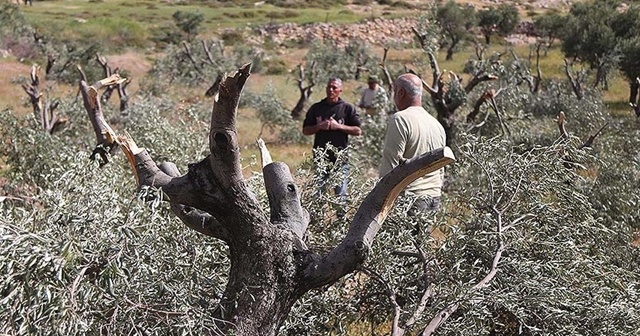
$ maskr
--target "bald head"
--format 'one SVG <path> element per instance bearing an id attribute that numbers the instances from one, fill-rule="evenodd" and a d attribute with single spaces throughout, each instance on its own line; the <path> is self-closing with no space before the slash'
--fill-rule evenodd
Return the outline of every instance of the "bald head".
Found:
<path id="1" fill-rule="evenodd" d="M 394 83 L 394 94 L 396 106 L 399 110 L 403 110 L 411 106 L 422 106 L 422 80 L 417 76 L 411 73 L 407 73 L 399 76 Z"/>

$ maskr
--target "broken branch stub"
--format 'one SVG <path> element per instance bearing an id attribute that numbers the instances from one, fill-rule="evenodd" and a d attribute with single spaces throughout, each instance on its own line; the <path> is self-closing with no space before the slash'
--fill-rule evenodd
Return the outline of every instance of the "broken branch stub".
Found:
<path id="1" fill-rule="evenodd" d="M 84 105 L 96 135 L 97 144 L 90 157 L 93 161 L 98 154 L 101 159 L 100 165 L 103 166 L 109 162 L 108 155 L 114 153 L 118 146 L 116 134 L 106 121 L 103 114 L 100 101 L 98 97 L 98 90 L 114 85 L 118 85 L 126 81 L 126 78 L 121 78 L 117 73 L 98 81 L 92 85 L 88 85 L 82 69 L 78 65 L 78 69 L 82 78 L 79 84 L 79 89 L 83 98 Z"/>

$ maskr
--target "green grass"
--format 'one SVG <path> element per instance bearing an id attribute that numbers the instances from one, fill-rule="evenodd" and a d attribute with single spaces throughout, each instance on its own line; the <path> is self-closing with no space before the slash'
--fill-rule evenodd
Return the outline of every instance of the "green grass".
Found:
<path id="1" fill-rule="evenodd" d="M 227 29 L 233 29 L 275 23 L 290 22 L 300 24 L 319 22 L 329 22 L 342 24 L 357 22 L 372 15 L 372 11 L 354 11 L 342 6 L 323 8 L 283 8 L 270 5 L 222 7 L 216 4 L 188 5 L 163 2 L 111 0 L 90 1 L 68 0 L 70 1 L 38 2 L 33 6 L 21 6 L 28 19 L 29 23 L 43 32 L 54 32 L 63 40 L 93 37 L 116 43 L 116 47 L 127 45 L 134 47 L 145 47 L 144 40 L 152 35 L 156 29 L 173 23 L 172 14 L 177 11 L 198 12 L 203 14 L 204 20 L 201 26 L 201 33 L 207 35 Z M 84 37 L 79 31 L 87 32 Z M 401 14 L 395 11 L 395 15 Z"/>
<path id="2" fill-rule="evenodd" d="M 268 5 L 254 6 L 252 2 L 244 6 L 222 6 L 213 2 L 200 5 L 171 4 L 167 2 L 114 0 L 92 1 L 69 0 L 65 1 L 37 1 L 34 6 L 20 6 L 29 21 L 43 33 L 55 32 L 65 39 L 101 41 L 112 54 L 124 53 L 124 48 L 134 48 L 139 50 L 141 57 L 148 55 L 157 56 L 142 48 L 150 46 L 150 39 L 158 27 L 173 24 L 172 14 L 177 11 L 197 11 L 203 14 L 205 19 L 201 28 L 201 36 L 220 34 L 224 29 L 263 25 L 270 22 L 291 22 L 301 24 L 314 22 L 353 23 L 369 17 L 399 17 L 411 12 L 403 9 L 375 6 L 370 8 L 338 6 L 327 8 L 284 8 Z M 285 74 L 275 75 L 255 75 L 248 81 L 248 89 L 261 93 L 266 85 L 274 86 L 278 95 L 289 109 L 295 104 L 299 94 L 292 76 Z M 610 90 L 604 93 L 606 103 L 613 116 L 628 116 L 631 112 L 627 102 L 628 84 L 623 78 L 617 76 L 611 80 Z M 540 63 L 543 78 L 564 79 L 563 56 L 558 41 L 547 55 L 541 58 Z M 242 119 L 242 145 L 247 148 L 247 157 L 255 154 L 252 145 L 259 131 L 260 125 L 252 110 L 240 111 Z M 467 60 L 475 57 L 473 47 L 468 48 L 455 54 L 453 60 L 445 61 L 443 52 L 437 56 L 441 70 L 450 70 L 460 74 Z M 411 65 L 416 58 L 427 58 L 417 50 L 390 50 L 388 62 Z M 498 38 L 494 38 L 493 44 L 484 54 L 488 56 L 495 52 L 508 53 L 510 47 L 521 57 L 526 59 L 529 54 L 529 45 L 512 46 L 497 44 Z M 294 69 L 307 52 L 302 49 L 289 49 L 279 57 L 283 59 L 288 69 Z M 350 81 L 345 83 L 344 98 L 353 103 L 358 99 L 358 89 L 363 83 Z M 308 146 L 289 151 L 285 148 L 277 155 L 289 163 L 299 160 Z M 324 96 L 323 83 L 319 83 L 310 101 L 315 102 Z M 428 69 L 423 69 L 425 78 L 430 78 L 431 74 Z M 378 57 L 382 56 L 382 50 L 375 50 Z M 15 90 L 22 93 L 16 85 Z"/>

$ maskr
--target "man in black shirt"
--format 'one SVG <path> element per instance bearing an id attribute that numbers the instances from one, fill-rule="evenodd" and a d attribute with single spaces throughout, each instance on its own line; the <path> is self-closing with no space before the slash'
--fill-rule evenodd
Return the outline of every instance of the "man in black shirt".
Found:
<path id="1" fill-rule="evenodd" d="M 303 135 L 315 135 L 313 148 L 320 148 L 324 149 L 329 142 L 339 150 L 347 148 L 348 144 L 348 136 L 352 135 L 356 136 L 361 135 L 360 121 L 355 107 L 339 97 L 342 92 L 342 81 L 338 78 L 332 78 L 327 82 L 326 91 L 326 98 L 312 105 L 307 112 L 303 125 Z M 348 165 L 344 164 L 343 167 L 344 176 L 342 185 L 334 188 L 335 192 L 344 199 L 346 196 L 346 179 L 348 171 Z M 328 160 L 335 164 L 337 156 L 332 152 L 328 152 Z M 326 180 L 327 176 L 322 179 Z"/>

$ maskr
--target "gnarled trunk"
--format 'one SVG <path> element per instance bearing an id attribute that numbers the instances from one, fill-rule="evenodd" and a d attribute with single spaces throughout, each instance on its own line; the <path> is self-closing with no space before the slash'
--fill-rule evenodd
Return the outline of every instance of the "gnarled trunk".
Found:
<path id="1" fill-rule="evenodd" d="M 348 232 L 340 244 L 324 256 L 316 254 L 306 246 L 303 237 L 309 222 L 308 213 L 301 206 L 299 191 L 285 163 L 273 162 L 263 142 L 258 141 L 262 156 L 263 174 L 270 207 L 269 218 L 244 182 L 240 164 L 239 147 L 237 141 L 236 116 L 239 97 L 249 75 L 250 65 L 246 65 L 236 73 L 225 77 L 218 88 L 212 113 L 209 141 L 211 154 L 199 162 L 191 165 L 187 173 L 181 176 L 173 164 L 167 163 L 158 166 L 144 148 L 139 148 L 128 134 L 116 137 L 129 162 L 139 185 L 161 188 L 173 211 L 189 228 L 224 241 L 229 247 L 231 267 L 224 295 L 214 312 L 221 334 L 275 336 L 295 303 L 306 291 L 332 283 L 352 272 L 365 261 L 371 244 L 398 195 L 409 183 L 454 161 L 452 151 L 446 147 L 424 154 L 397 167 L 383 177 L 365 199 L 351 221 Z M 84 81 L 83 94 L 87 108 L 98 120 L 95 124 L 106 129 L 95 133 L 104 134 L 111 132 L 99 111 L 95 87 L 88 87 Z"/>

